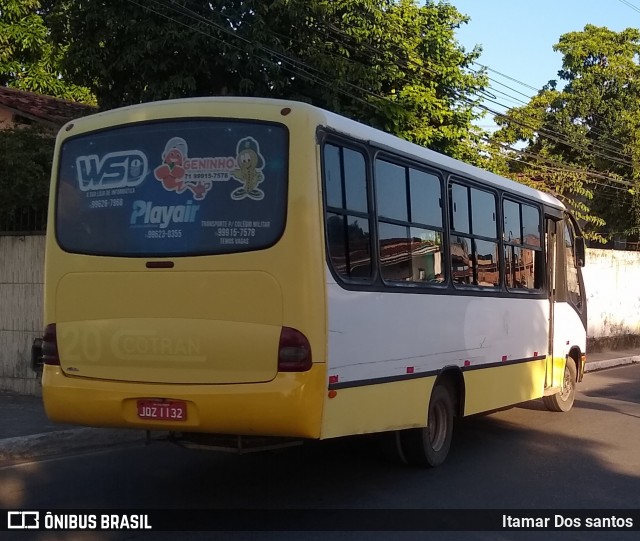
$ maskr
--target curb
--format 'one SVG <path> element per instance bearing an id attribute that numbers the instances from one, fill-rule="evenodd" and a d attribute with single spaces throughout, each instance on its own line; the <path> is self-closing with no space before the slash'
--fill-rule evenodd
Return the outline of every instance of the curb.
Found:
<path id="1" fill-rule="evenodd" d="M 592 372 L 614 367 L 632 364 L 640 363 L 640 356 L 629 356 L 614 359 L 610 359 L 598 361 L 588 361 L 585 366 L 585 372 Z"/>
<path id="2" fill-rule="evenodd" d="M 78 452 L 95 448 L 145 442 L 145 433 L 138 430 L 82 428 L 77 428 L 4 439 L 0 439 L 0 463 L 13 462 L 64 454 L 70 452 Z"/>

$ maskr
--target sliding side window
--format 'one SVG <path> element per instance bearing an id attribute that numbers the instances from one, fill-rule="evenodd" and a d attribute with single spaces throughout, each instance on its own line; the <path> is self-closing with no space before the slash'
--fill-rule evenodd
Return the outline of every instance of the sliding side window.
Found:
<path id="1" fill-rule="evenodd" d="M 443 259 L 442 198 L 440 178 L 434 174 L 379 159 L 375 162 L 375 175 L 380 263 L 380 269 L 383 279 L 388 282 L 403 282 L 427 284 L 439 284 L 444 282 L 442 263 Z"/>
<path id="2" fill-rule="evenodd" d="M 534 206 L 505 199 L 503 203 L 505 263 L 505 277 L 507 289 L 523 291 L 537 291 L 543 287 L 543 279 L 544 273 L 541 240 L 542 227 L 540 210 Z"/>
<path id="3" fill-rule="evenodd" d="M 496 197 L 494 193 L 452 182 L 450 188 L 451 200 L 451 253 L 452 277 L 454 284 L 495 288 L 500 286 L 500 281 L 496 211 Z"/>
<path id="4" fill-rule="evenodd" d="M 371 259 L 369 213 L 367 190 L 366 160 L 364 154 L 356 150 L 326 143 L 323 150 L 324 186 L 326 201 L 326 230 L 329 258 L 334 271 L 341 277 L 348 280 L 368 280 L 371 276 Z"/>
<path id="5" fill-rule="evenodd" d="M 564 239 L 567 277 L 567 285 L 569 300 L 580 310 L 582 303 L 578 266 L 576 268 L 575 247 L 575 230 L 568 218 L 565 223 Z"/>

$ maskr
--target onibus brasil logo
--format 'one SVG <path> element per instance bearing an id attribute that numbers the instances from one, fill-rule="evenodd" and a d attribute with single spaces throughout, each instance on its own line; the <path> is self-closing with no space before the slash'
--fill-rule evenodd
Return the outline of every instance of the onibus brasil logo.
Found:
<path id="1" fill-rule="evenodd" d="M 173 137 L 166 144 L 162 157 L 163 163 L 154 169 L 154 175 L 167 191 L 181 193 L 190 190 L 195 200 L 203 200 L 212 187 L 214 182 L 227 181 L 232 177 L 242 185 L 233 190 L 230 195 L 233 200 L 248 198 L 261 201 L 264 197 L 264 193 L 258 186 L 264 179 L 263 169 L 265 161 L 260 151 L 259 144 L 253 137 L 245 137 L 238 142 L 236 150 L 236 156 L 200 157 L 188 157 L 188 145 L 182 137 Z"/>

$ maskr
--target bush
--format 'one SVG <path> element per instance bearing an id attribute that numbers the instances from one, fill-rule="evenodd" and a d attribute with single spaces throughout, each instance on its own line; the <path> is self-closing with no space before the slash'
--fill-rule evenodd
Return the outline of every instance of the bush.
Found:
<path id="1" fill-rule="evenodd" d="M 49 129 L 34 125 L 0 130 L 0 222 L 7 229 L 12 230 L 9 224 L 20 221 L 20 217 L 26 214 L 43 213 L 47 207 L 53 153 L 55 142 L 55 133 Z"/>

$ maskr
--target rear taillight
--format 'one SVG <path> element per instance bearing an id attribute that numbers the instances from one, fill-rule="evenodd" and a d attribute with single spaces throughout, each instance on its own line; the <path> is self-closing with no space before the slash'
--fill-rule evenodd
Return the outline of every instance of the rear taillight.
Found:
<path id="1" fill-rule="evenodd" d="M 50 324 L 46 326 L 44 336 L 42 342 L 42 359 L 44 364 L 49 365 L 60 365 L 60 360 L 58 350 L 56 326 L 55 324 Z"/>
<path id="2" fill-rule="evenodd" d="M 312 366 L 311 348 L 308 340 L 304 334 L 295 329 L 287 327 L 283 327 L 281 331 L 278 353 L 278 372 L 301 372 L 309 370 Z"/>

